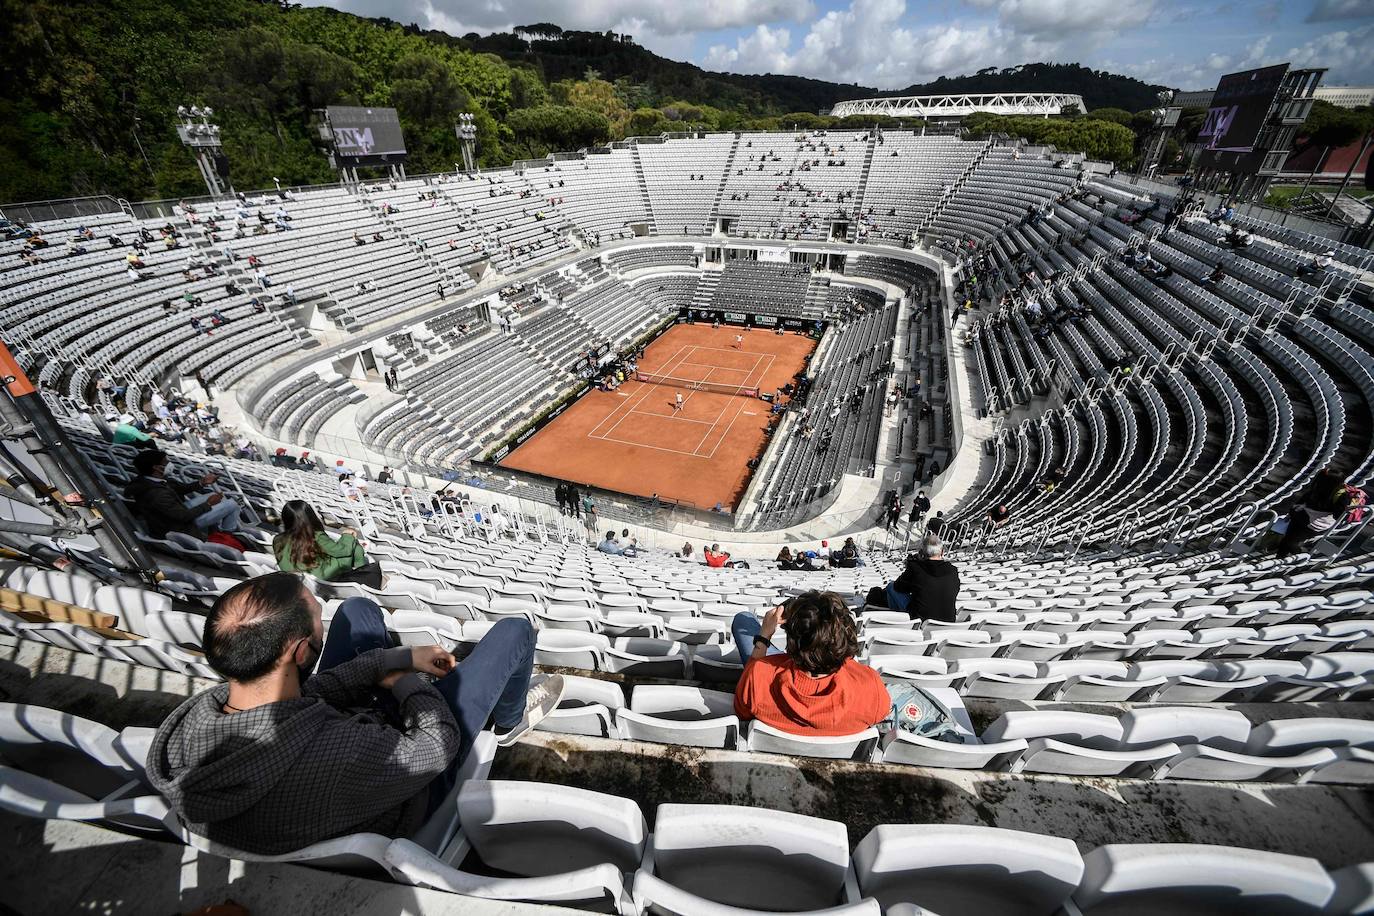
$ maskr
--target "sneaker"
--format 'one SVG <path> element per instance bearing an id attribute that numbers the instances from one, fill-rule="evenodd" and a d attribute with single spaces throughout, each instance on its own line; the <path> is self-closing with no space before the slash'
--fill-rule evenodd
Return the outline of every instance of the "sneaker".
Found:
<path id="1" fill-rule="evenodd" d="M 526 700 L 526 712 L 520 723 L 511 727 L 495 726 L 494 731 L 498 746 L 505 747 L 515 743 L 558 706 L 564 691 L 565 683 L 562 675 L 543 675 L 537 674 L 532 676 Z"/>

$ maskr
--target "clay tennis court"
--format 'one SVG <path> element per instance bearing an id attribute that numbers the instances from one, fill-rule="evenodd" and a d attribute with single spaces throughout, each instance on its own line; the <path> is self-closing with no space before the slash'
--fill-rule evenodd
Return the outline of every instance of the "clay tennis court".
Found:
<path id="1" fill-rule="evenodd" d="M 749 479 L 748 459 L 763 452 L 771 404 L 756 397 L 629 380 L 612 392 L 593 390 L 500 462 L 501 465 L 638 496 L 654 495 L 708 509 L 719 502 L 732 510 L 743 495 Z M 767 394 L 791 381 L 817 343 L 809 336 L 758 329 L 679 324 L 650 343 L 638 365 L 639 372 L 670 376 L 686 381 L 755 388 Z"/>

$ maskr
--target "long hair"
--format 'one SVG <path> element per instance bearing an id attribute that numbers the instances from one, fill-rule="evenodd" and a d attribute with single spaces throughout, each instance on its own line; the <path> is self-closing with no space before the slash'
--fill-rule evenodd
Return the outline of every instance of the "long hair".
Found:
<path id="1" fill-rule="evenodd" d="M 320 552 L 315 537 L 324 530 L 323 522 L 312 507 L 302 500 L 290 500 L 284 504 L 281 513 L 283 533 L 274 538 L 274 547 L 279 554 L 284 547 L 288 551 L 293 565 L 299 569 L 306 570 L 316 566 L 320 559 Z"/>
<path id="2" fill-rule="evenodd" d="M 857 626 L 853 616 L 838 594 L 812 590 L 794 598 L 788 603 L 784 623 L 788 639 L 788 653 L 804 671 L 814 676 L 826 676 L 838 671 L 846 660 L 855 656 L 859 648 Z"/>

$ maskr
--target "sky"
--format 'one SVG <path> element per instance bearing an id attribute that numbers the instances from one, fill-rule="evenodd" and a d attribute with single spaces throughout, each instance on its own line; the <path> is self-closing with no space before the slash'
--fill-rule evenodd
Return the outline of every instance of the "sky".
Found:
<path id="1" fill-rule="evenodd" d="M 1374 85 L 1374 0 L 573 0 L 305 0 L 368 16 L 381 16 L 459 35 L 509 30 L 516 25 L 551 21 L 566 29 L 624 32 L 660 55 L 715 70 L 743 73 L 782 73 L 893 90 L 941 76 L 969 74 L 986 67 L 1046 61 L 1081 64 L 1180 89 L 1212 88 L 1223 73 L 1276 63 L 1329 67 L 1323 85 Z"/>

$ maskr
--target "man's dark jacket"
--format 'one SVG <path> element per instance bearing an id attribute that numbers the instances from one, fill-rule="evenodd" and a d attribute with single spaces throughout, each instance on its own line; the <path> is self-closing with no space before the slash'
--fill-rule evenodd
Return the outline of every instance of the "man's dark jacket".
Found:
<path id="1" fill-rule="evenodd" d="M 913 619 L 930 619 L 952 623 L 956 617 L 956 601 L 960 586 L 960 578 L 956 566 L 943 559 L 930 559 L 917 554 L 908 557 L 904 571 L 893 583 L 894 589 L 910 595 L 906 611 Z"/>
<path id="2" fill-rule="evenodd" d="M 173 531 L 197 537 L 203 534 L 195 524 L 195 519 L 210 509 L 205 501 L 194 507 L 186 507 L 185 497 L 200 488 L 200 482 L 182 482 L 138 476 L 125 487 L 124 496 L 134 507 L 137 514 L 147 526 L 150 535 L 157 538 L 165 538 L 168 532 Z"/>

